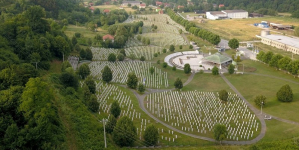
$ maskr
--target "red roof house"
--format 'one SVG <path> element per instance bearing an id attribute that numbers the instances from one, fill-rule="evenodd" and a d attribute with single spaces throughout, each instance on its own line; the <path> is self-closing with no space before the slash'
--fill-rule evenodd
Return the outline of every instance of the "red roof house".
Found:
<path id="1" fill-rule="evenodd" d="M 145 8 L 146 6 L 146 4 L 141 4 L 140 3 L 139 8 Z"/>
<path id="2" fill-rule="evenodd" d="M 224 7 L 226 5 L 222 4 L 219 4 L 219 8 Z"/>
<path id="3" fill-rule="evenodd" d="M 168 3 L 164 3 L 164 7 L 170 7 L 170 4 Z"/>
<path id="4" fill-rule="evenodd" d="M 109 13 L 111 11 L 108 9 L 103 10 L 104 13 Z"/>
<path id="5" fill-rule="evenodd" d="M 161 6 L 163 3 L 159 1 L 156 1 L 156 6 Z"/>
<path id="6" fill-rule="evenodd" d="M 178 9 L 183 8 L 185 7 L 181 5 L 178 5 Z"/>
<path id="7" fill-rule="evenodd" d="M 161 11 L 160 9 L 159 14 L 163 14 L 164 13 L 162 9 Z"/>
<path id="8" fill-rule="evenodd" d="M 114 41 L 114 36 L 113 36 L 109 34 L 103 36 L 103 41 L 108 40 L 106 39 L 112 40 L 113 43 Z"/>

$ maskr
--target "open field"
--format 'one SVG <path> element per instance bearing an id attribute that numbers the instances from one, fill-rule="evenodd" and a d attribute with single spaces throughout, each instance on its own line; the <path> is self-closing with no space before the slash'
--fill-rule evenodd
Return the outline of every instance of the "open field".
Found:
<path id="1" fill-rule="evenodd" d="M 256 39 L 255 35 L 259 35 L 262 28 L 259 28 L 252 25 L 255 23 L 260 23 L 261 21 L 265 21 L 272 22 L 280 24 L 291 25 L 298 26 L 299 24 L 299 19 L 292 18 L 288 17 L 261 17 L 263 18 L 258 18 L 238 19 L 216 20 L 206 20 L 206 23 L 199 23 L 196 21 L 194 21 L 197 25 L 208 30 L 213 32 L 219 35 L 223 38 L 228 39 L 236 38 L 241 41 L 247 41 Z"/>
<path id="2" fill-rule="evenodd" d="M 89 30 L 85 27 L 84 26 L 68 25 L 66 30 L 65 33 L 70 39 L 74 36 L 75 33 L 81 33 L 81 37 L 82 36 L 86 38 L 90 38 L 93 39 L 95 35 L 99 34 L 102 35 L 106 34 L 109 32 L 104 30 L 103 31 L 100 27 L 98 31 L 100 32 L 93 32 Z"/>

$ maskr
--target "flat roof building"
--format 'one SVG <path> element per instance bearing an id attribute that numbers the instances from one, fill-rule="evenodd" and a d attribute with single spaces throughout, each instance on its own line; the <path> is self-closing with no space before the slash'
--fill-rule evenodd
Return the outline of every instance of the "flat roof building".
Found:
<path id="1" fill-rule="evenodd" d="M 221 11 L 214 11 L 206 12 L 206 14 L 207 18 L 212 20 L 221 19 L 229 18 L 233 19 L 237 18 L 241 19 L 242 18 L 248 18 L 248 12 L 244 10 L 223 10 Z"/>
<path id="2" fill-rule="evenodd" d="M 261 38 L 261 42 L 264 44 L 272 46 L 285 51 L 291 52 L 295 54 L 299 54 L 299 39 L 297 38 L 293 38 L 281 35 L 265 35 L 261 36 L 257 36 Z"/>

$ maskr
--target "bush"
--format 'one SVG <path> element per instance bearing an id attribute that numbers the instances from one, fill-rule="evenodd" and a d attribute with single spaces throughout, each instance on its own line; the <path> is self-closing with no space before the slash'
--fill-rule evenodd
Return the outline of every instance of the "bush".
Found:
<path id="1" fill-rule="evenodd" d="M 161 51 L 164 53 L 168 52 L 167 51 L 165 48 Z"/>
<path id="2" fill-rule="evenodd" d="M 182 89 L 183 88 L 183 84 L 180 78 L 177 78 L 174 84 L 175 88 L 178 89 Z"/>
<path id="3" fill-rule="evenodd" d="M 127 82 L 127 86 L 132 89 L 136 89 L 137 88 L 138 80 L 136 75 L 134 74 L 136 73 L 129 73 L 128 76 Z"/>
<path id="4" fill-rule="evenodd" d="M 141 94 L 142 93 L 146 90 L 145 89 L 144 85 L 140 83 L 138 86 L 138 90 Z"/>
<path id="5" fill-rule="evenodd" d="M 181 46 L 180 44 L 179 49 L 182 49 L 182 45 Z"/>
<path id="6" fill-rule="evenodd" d="M 170 46 L 169 50 L 172 52 L 174 52 L 175 48 L 174 45 L 170 45 Z"/>
<path id="7" fill-rule="evenodd" d="M 77 73 L 78 73 L 79 76 L 83 79 L 84 79 L 90 74 L 90 70 L 87 64 L 84 64 L 80 66 Z"/>
<path id="8" fill-rule="evenodd" d="M 288 84 L 283 86 L 282 86 L 279 91 L 278 91 L 276 95 L 278 100 L 282 102 L 289 102 L 293 101 L 293 93 L 291 88 Z"/>
<path id="9" fill-rule="evenodd" d="M 141 56 L 140 61 L 145 61 L 145 57 L 143 56 Z"/>
<path id="10" fill-rule="evenodd" d="M 81 33 L 77 33 L 76 31 L 75 36 L 76 38 L 80 38 L 81 37 Z"/>
<path id="11" fill-rule="evenodd" d="M 192 49 L 194 47 L 191 45 L 189 45 L 189 49 Z"/>
<path id="12" fill-rule="evenodd" d="M 125 57 L 121 52 L 120 54 L 118 54 L 117 58 L 119 61 L 123 61 Z"/>
<path id="13" fill-rule="evenodd" d="M 173 66 L 172 69 L 174 71 L 176 71 L 176 66 Z"/>
<path id="14" fill-rule="evenodd" d="M 153 74 L 155 70 L 153 67 L 149 67 L 151 68 L 149 69 L 151 74 Z"/>
<path id="15" fill-rule="evenodd" d="M 160 64 L 160 60 L 157 60 L 157 64 Z"/>
<path id="16" fill-rule="evenodd" d="M 234 72 L 235 66 L 232 64 L 231 63 L 228 67 L 228 70 L 229 74 L 233 74 Z"/>
<path id="17" fill-rule="evenodd" d="M 221 90 L 219 93 L 219 99 L 221 99 L 223 101 L 228 101 L 228 92 L 225 90 Z"/>
<path id="18" fill-rule="evenodd" d="M 212 74 L 215 75 L 219 75 L 219 70 L 215 65 L 212 69 Z M 209 67 L 209 69 L 210 69 L 210 68 Z"/>
<path id="19" fill-rule="evenodd" d="M 163 68 L 167 68 L 167 63 L 165 62 L 163 62 L 162 65 Z"/>
<path id="20" fill-rule="evenodd" d="M 116 55 L 114 53 L 110 53 L 108 57 L 108 61 L 113 62 L 117 61 L 116 60 Z"/>
<path id="21" fill-rule="evenodd" d="M 154 57 L 157 57 L 159 55 L 156 53 L 154 53 Z"/>
<path id="22" fill-rule="evenodd" d="M 254 100 L 255 104 L 260 107 L 261 107 L 262 103 L 264 107 L 266 104 L 266 97 L 262 95 L 258 95 L 260 96 L 256 96 Z"/>
<path id="23" fill-rule="evenodd" d="M 60 80 L 62 84 L 66 87 L 74 87 L 72 88 L 77 89 L 79 85 L 79 83 L 78 79 L 74 74 L 67 72 L 63 72 L 60 76 Z"/>
<path id="24" fill-rule="evenodd" d="M 115 126 L 117 122 L 116 118 L 115 118 L 112 114 L 109 118 L 107 123 L 105 127 L 106 127 L 106 132 L 108 133 L 112 133 Z"/>
<path id="25" fill-rule="evenodd" d="M 190 63 L 189 65 L 188 63 L 184 65 L 184 72 L 185 74 L 189 74 L 191 71 Z"/>
<path id="26" fill-rule="evenodd" d="M 112 80 L 113 76 L 111 69 L 107 66 L 105 66 L 102 73 L 102 80 L 107 83 L 108 83 Z"/>

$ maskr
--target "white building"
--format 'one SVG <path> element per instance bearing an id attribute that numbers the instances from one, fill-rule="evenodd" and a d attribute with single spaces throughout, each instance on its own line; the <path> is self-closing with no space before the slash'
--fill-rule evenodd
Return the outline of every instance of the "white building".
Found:
<path id="1" fill-rule="evenodd" d="M 236 19 L 240 18 L 238 19 L 247 18 L 248 18 L 248 12 L 243 10 L 223 10 L 222 12 L 226 13 L 228 18 Z"/>
<path id="2" fill-rule="evenodd" d="M 209 19 L 213 20 L 222 19 L 229 18 L 233 19 L 238 18 L 248 18 L 248 12 L 243 10 L 223 10 L 221 11 L 216 11 L 206 12 L 206 17 Z"/>
<path id="3" fill-rule="evenodd" d="M 261 38 L 261 42 L 264 44 L 272 46 L 285 51 L 291 52 L 295 54 L 299 54 L 299 39 L 297 38 L 293 38 L 281 35 L 263 35 L 261 36 L 256 36 L 260 38 Z"/>
<path id="4" fill-rule="evenodd" d="M 227 15 L 224 13 L 220 11 L 213 11 L 209 12 L 206 12 L 206 16 L 208 20 L 209 19 L 214 20 L 227 18 Z"/>

